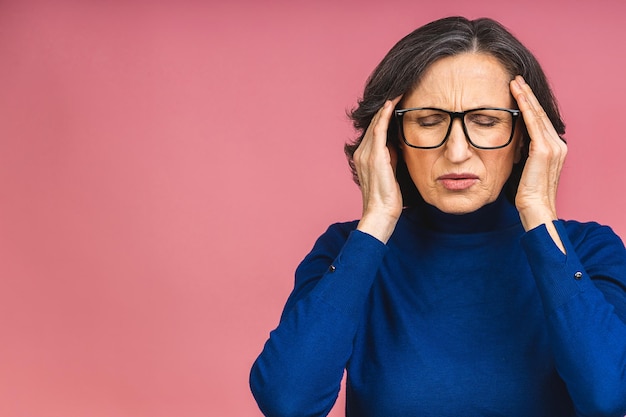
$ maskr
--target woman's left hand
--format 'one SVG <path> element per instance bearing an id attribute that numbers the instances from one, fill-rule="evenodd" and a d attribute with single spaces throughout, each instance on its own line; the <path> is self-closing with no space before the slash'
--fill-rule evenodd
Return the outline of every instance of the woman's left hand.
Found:
<path id="1" fill-rule="evenodd" d="M 565 253 L 564 247 L 552 222 L 558 219 L 556 212 L 556 198 L 559 179 L 567 152 L 567 147 L 556 131 L 531 89 L 521 76 L 517 76 L 510 84 L 512 94 L 516 100 L 523 117 L 530 138 L 529 155 L 524 168 L 518 189 L 515 202 L 524 228 L 528 231 L 540 225 L 545 224 L 551 236 L 561 251 Z"/>

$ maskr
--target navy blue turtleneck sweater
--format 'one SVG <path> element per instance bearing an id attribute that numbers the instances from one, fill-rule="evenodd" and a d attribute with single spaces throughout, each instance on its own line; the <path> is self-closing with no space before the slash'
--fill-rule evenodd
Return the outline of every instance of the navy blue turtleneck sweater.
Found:
<path id="1" fill-rule="evenodd" d="M 350 417 L 473 416 L 624 416 L 626 412 L 626 252 L 621 241 L 609 228 L 593 223 L 562 221 L 554 222 L 568 254 L 562 254 L 549 236 L 544 225 L 525 233 L 515 207 L 502 197 L 474 213 L 460 216 L 445 214 L 432 207 L 405 210 L 387 246 L 371 236 L 356 230 L 357 222 L 332 225 L 296 270 L 296 281 L 281 318 L 252 369 L 250 384 L 259 406 L 266 416 L 324 416 L 330 411 L 338 395 L 343 372 L 347 370 L 346 415 Z"/>

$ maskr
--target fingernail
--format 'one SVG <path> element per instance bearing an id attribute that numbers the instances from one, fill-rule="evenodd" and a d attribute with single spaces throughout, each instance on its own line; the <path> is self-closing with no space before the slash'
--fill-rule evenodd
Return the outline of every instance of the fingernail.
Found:
<path id="1" fill-rule="evenodd" d="M 518 82 L 521 86 L 526 85 L 526 83 L 524 79 L 521 75 L 519 75 L 515 78 L 517 78 Z"/>

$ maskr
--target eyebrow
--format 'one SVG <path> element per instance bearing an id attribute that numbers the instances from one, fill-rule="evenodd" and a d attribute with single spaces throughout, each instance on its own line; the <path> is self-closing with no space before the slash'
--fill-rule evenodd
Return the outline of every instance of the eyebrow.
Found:
<path id="1" fill-rule="evenodd" d="M 485 109 L 502 109 L 519 110 L 517 104 L 513 106 L 508 106 L 486 105 L 475 106 L 469 107 L 469 106 L 458 111 L 459 112 L 465 112 L 474 110 Z M 452 112 L 458 112 L 455 110 L 450 110 L 443 107 L 433 106 L 416 106 L 412 107 L 404 107 L 403 110 L 410 109 L 431 109 L 447 111 Z M 402 110 L 401 108 L 397 108 L 397 110 Z"/>

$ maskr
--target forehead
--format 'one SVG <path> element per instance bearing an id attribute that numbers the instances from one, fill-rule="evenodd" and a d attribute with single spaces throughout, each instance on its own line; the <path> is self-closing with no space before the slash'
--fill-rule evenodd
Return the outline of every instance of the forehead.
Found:
<path id="1" fill-rule="evenodd" d="M 467 53 L 439 59 L 427 68 L 418 82 L 405 96 L 403 101 L 406 107 L 441 107 L 452 110 L 461 110 L 474 107 L 491 106 L 510 106 L 514 103 L 508 87 L 512 77 L 498 59 L 490 55 L 482 53 Z"/>

